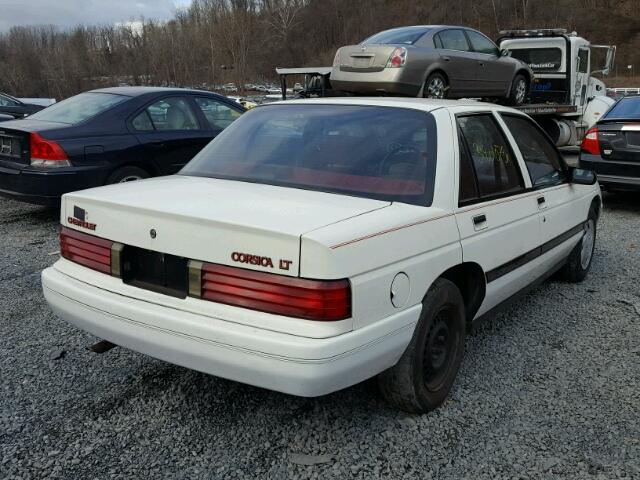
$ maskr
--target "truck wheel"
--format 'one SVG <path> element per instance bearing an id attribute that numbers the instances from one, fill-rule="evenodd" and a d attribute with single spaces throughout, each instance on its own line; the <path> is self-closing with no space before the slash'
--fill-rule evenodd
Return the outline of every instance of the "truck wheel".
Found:
<path id="1" fill-rule="evenodd" d="M 521 105 L 525 102 L 527 95 L 528 88 L 528 84 L 526 78 L 521 74 L 517 74 L 514 79 L 511 86 L 511 90 L 509 96 L 507 100 L 507 104 L 513 106 Z"/>
<path id="2" fill-rule="evenodd" d="M 106 184 L 110 184 L 121 183 L 144 179 L 149 178 L 149 173 L 141 168 L 133 166 L 126 166 L 116 170 L 110 174 L 105 183 Z"/>
<path id="3" fill-rule="evenodd" d="M 562 280 L 573 283 L 577 283 L 581 282 L 586 278 L 591 266 L 596 239 L 596 230 L 597 214 L 593 206 L 590 210 L 588 218 L 584 225 L 584 234 L 582 238 L 574 248 L 567 258 L 567 263 L 562 267 L 558 273 L 558 277 Z"/>
<path id="4" fill-rule="evenodd" d="M 422 312 L 411 341 L 398 363 L 378 376 L 379 387 L 384 398 L 395 407 L 411 413 L 422 413 L 435 409 L 444 401 L 452 386 L 462 361 L 466 327 L 464 302 L 458 288 L 450 280 L 438 279 L 427 293 L 422 303 Z"/>
<path id="5" fill-rule="evenodd" d="M 446 99 L 448 95 L 449 89 L 448 83 L 446 78 L 441 73 L 435 72 L 430 74 L 425 82 L 422 93 L 422 96 L 425 98 Z"/>

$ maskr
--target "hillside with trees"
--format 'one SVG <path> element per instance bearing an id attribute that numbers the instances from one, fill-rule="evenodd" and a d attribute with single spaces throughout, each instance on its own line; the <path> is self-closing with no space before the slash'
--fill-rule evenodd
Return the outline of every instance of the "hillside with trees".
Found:
<path id="1" fill-rule="evenodd" d="M 0 90 L 19 96 L 41 96 L 63 98 L 87 89 L 120 84 L 193 86 L 204 88 L 230 81 L 239 85 L 263 79 L 274 79 L 276 66 L 330 65 L 336 48 L 345 44 L 355 43 L 378 31 L 396 26 L 418 24 L 444 24 L 465 25 L 478 29 L 495 39 L 499 30 L 514 28 L 564 28 L 574 30 L 594 43 L 618 45 L 616 78 L 606 80 L 610 84 L 638 85 L 640 81 L 640 20 L 635 11 L 640 4 L 637 0 L 401 0 L 195 0 L 188 9 L 180 10 L 172 21 L 162 22 L 142 19 L 122 25 L 101 25 L 97 18 L 94 25 L 83 25 L 63 32 L 54 26 L 16 27 L 0 35 Z M 634 65 L 633 77 L 626 65 Z"/>

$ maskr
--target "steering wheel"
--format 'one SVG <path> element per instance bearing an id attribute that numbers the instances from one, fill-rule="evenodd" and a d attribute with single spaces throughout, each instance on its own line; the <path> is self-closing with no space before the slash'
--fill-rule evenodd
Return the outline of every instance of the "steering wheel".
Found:
<path id="1" fill-rule="evenodd" d="M 386 163 L 395 155 L 399 153 L 415 153 L 419 154 L 421 152 L 416 146 L 397 143 L 392 143 L 387 146 L 388 152 L 380 162 L 378 174 L 382 176 L 385 172 Z"/>

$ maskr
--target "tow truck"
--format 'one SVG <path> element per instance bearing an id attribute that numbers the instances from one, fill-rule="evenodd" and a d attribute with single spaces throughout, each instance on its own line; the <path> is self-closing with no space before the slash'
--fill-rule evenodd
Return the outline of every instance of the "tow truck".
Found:
<path id="1" fill-rule="evenodd" d="M 526 104 L 515 107 L 533 117 L 559 147 L 579 145 L 586 131 L 597 122 L 615 101 L 607 96 L 605 84 L 593 75 L 598 73 L 605 77 L 611 71 L 615 58 L 616 47 L 608 45 L 594 45 L 576 33 L 561 29 L 533 29 L 529 30 L 502 30 L 496 43 L 511 55 L 529 64 L 535 75 L 532 87 Z M 292 75 L 305 77 L 304 88 L 297 96 L 308 97 L 342 96 L 348 94 L 330 88 L 331 67 L 306 67 L 302 68 L 275 68 L 281 80 L 282 98 L 286 100 L 287 78 Z M 598 70 L 591 70 L 593 53 L 602 49 L 605 58 L 603 67 Z"/>

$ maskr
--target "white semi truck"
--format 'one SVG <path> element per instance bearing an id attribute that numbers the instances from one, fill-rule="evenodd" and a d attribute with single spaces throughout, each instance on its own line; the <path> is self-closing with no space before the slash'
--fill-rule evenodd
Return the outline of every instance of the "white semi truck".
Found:
<path id="1" fill-rule="evenodd" d="M 534 30 L 509 30 L 501 32 L 497 42 L 500 48 L 509 51 L 512 56 L 529 64 L 535 76 L 527 104 L 518 108 L 536 119 L 558 146 L 578 145 L 584 134 L 609 108 L 615 101 L 607 97 L 605 83 L 591 75 L 598 73 L 606 75 L 611 71 L 615 57 L 616 46 L 594 45 L 574 32 L 570 33 L 562 29 L 536 29 Z M 598 70 L 593 70 L 593 57 L 596 50 L 603 50 L 604 65 Z"/>
<path id="2" fill-rule="evenodd" d="M 574 32 L 570 33 L 563 29 L 535 29 L 531 30 L 507 30 L 501 32 L 497 42 L 501 49 L 508 50 L 510 55 L 529 64 L 535 76 L 527 104 L 516 107 L 536 119 L 558 146 L 579 145 L 586 131 L 607 111 L 615 101 L 606 96 L 606 87 L 602 81 L 592 76 L 595 72 L 606 76 L 613 66 L 616 46 L 594 45 Z M 281 76 L 282 98 L 286 98 L 287 76 L 305 76 L 305 86 L 301 96 L 324 96 L 345 94 L 331 89 L 330 81 L 331 67 L 307 67 L 303 68 L 277 68 L 276 72 Z M 592 57 L 596 50 L 603 50 L 604 66 L 598 70 L 592 70 Z"/>

